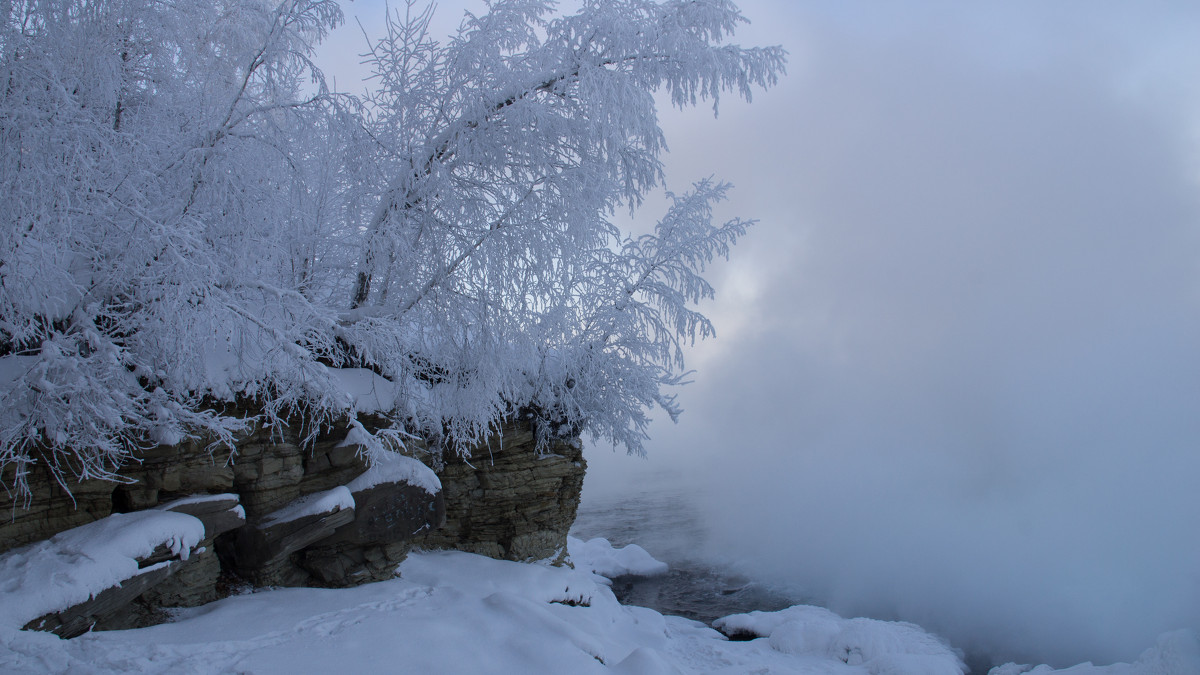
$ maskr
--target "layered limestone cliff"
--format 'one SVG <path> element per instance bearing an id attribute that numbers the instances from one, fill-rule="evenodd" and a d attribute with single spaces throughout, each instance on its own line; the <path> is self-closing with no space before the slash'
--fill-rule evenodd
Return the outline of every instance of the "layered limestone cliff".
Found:
<path id="1" fill-rule="evenodd" d="M 340 587 L 389 578 L 411 548 L 454 548 L 510 560 L 561 559 L 578 505 L 585 465 L 577 439 L 551 443 L 547 451 L 536 453 L 533 432 L 523 423 L 511 423 L 466 457 L 438 461 L 413 443 L 412 456 L 367 467 L 356 445 L 347 445 L 345 430 L 320 436 L 306 445 L 295 431 L 257 430 L 238 442 L 236 453 L 210 452 L 198 443 L 162 446 L 140 453 L 139 462 L 122 470 L 129 482 L 87 481 L 71 485 L 70 494 L 49 473 L 31 473 L 32 501 L 13 505 L 8 518 L 0 520 L 0 553 L 118 514 L 152 509 L 171 510 L 201 519 L 206 535 L 188 552 L 157 550 L 137 563 L 148 571 L 94 596 L 90 601 L 39 617 L 27 626 L 70 636 L 92 629 L 133 627 L 161 621 L 164 608 L 194 606 L 216 599 L 236 584 Z"/>
<path id="2" fill-rule="evenodd" d="M 429 549 L 458 549 L 500 559 L 520 561 L 549 559 L 560 560 L 565 557 L 566 535 L 576 517 L 586 466 L 578 438 L 553 441 L 543 453 L 536 452 L 534 434 L 526 425 L 514 424 L 506 427 L 468 458 L 450 458 L 437 472 L 441 480 L 446 507 L 446 521 L 443 527 L 414 539 L 414 547 Z"/>

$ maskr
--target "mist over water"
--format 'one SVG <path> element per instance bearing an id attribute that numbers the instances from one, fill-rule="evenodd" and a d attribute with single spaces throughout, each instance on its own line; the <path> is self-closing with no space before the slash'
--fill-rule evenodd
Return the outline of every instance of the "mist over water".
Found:
<path id="1" fill-rule="evenodd" d="M 627 577 L 614 580 L 613 591 L 622 603 L 649 607 L 665 614 L 682 616 L 708 624 L 721 617 L 755 610 L 774 611 L 808 600 L 741 574 L 732 566 L 710 554 L 703 512 L 690 496 L 684 494 L 678 471 L 664 467 L 646 472 L 626 473 L 620 490 L 605 493 L 585 488 L 586 495 L 571 531 L 571 535 L 586 541 L 594 537 L 605 537 L 617 548 L 636 543 L 670 566 L 666 575 L 651 577 Z"/>
<path id="2" fill-rule="evenodd" d="M 702 308 L 715 320 L 720 337 L 690 350 L 696 383 L 680 392 L 686 411 L 679 425 L 655 424 L 645 463 L 590 445 L 585 503 L 622 504 L 622 495 L 655 495 L 635 503 L 643 546 L 667 558 L 686 552 L 780 586 L 842 612 L 916 621 L 965 649 L 1007 660 L 1066 664 L 1133 660 L 1165 630 L 1200 627 L 1200 100 L 1200 5 L 1191 2 L 1090 0 L 977 2 L 920 1 L 737 0 L 752 23 L 737 33 L 742 44 L 783 44 L 792 54 L 788 77 L 749 106 L 726 100 L 716 121 L 702 110 L 660 110 L 670 149 L 665 174 L 676 192 L 709 175 L 736 185 L 724 213 L 762 220 L 712 276 L 719 300 Z M 466 2 L 442 2 L 442 15 L 456 23 Z"/>
<path id="3" fill-rule="evenodd" d="M 721 335 L 692 352 L 697 381 L 680 396 L 687 410 L 680 424 L 653 427 L 648 464 L 593 452 L 589 490 L 620 492 L 624 473 L 678 467 L 670 482 L 703 516 L 707 555 L 846 613 L 915 621 L 973 652 L 1056 666 L 1133 660 L 1165 630 L 1200 627 L 1200 187 L 1196 132 L 1200 127 L 1200 67 L 1178 37 L 1199 26 L 1195 11 L 1179 3 L 1140 5 L 1137 13 L 1110 3 L 1008 3 L 974 11 L 927 2 L 895 10 L 869 5 L 743 2 L 758 32 L 746 41 L 782 42 L 794 52 L 789 81 L 750 106 L 723 108 L 720 120 L 673 119 L 669 175 L 684 178 L 709 168 L 738 185 L 731 211 L 763 220 L 715 276 L 721 299 L 708 307 Z"/>

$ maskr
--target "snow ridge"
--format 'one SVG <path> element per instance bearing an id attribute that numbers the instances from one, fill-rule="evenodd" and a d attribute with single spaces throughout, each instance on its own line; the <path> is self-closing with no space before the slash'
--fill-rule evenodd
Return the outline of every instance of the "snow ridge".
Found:
<path id="1" fill-rule="evenodd" d="M 622 576 L 655 576 L 666 574 L 669 569 L 667 564 L 655 559 L 643 548 L 635 544 L 630 544 L 620 548 L 614 548 L 606 538 L 594 538 L 586 542 L 568 535 L 567 541 L 570 558 L 576 569 L 586 570 L 610 579 Z"/>

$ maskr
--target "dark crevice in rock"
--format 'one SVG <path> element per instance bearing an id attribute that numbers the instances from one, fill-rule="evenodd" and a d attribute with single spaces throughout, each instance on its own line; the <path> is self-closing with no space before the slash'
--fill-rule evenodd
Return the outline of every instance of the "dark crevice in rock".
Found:
<path id="1" fill-rule="evenodd" d="M 721 631 L 730 641 L 738 642 L 751 641 L 759 638 L 763 636 L 753 632 L 742 630 L 735 630 L 727 632 Z"/>

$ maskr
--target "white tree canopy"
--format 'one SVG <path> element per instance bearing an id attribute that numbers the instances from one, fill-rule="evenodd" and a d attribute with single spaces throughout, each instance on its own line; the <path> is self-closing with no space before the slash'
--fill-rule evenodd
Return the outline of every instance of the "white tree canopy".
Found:
<path id="1" fill-rule="evenodd" d="M 657 91 L 681 107 L 770 86 L 783 71 L 785 56 L 780 48 L 744 48 L 726 43 L 743 17 L 729 0 L 587 0 L 574 15 L 560 16 L 548 0 L 494 0 L 480 16 L 468 14 L 455 34 L 439 42 L 429 31 L 432 7 L 410 1 L 389 16 L 386 34 L 368 46 L 374 91 L 362 99 L 329 92 L 311 57 L 314 46 L 343 16 L 330 0 L 226 0 L 164 4 L 153 0 L 12 0 L 0 8 L 0 219 L 0 461 L 5 488 L 25 495 L 28 468 L 42 462 L 64 479 L 110 477 L 139 447 L 195 437 L 230 446 L 248 407 L 270 425 L 301 418 L 310 429 L 370 412 L 390 420 L 393 439 L 412 433 L 459 452 L 505 419 L 525 415 L 544 434 L 587 432 L 641 453 L 650 408 L 679 412 L 666 390 L 683 378 L 682 344 L 713 332 L 692 304 L 713 292 L 700 273 L 746 230 L 743 220 L 714 226 L 711 208 L 728 186 L 703 180 L 676 197 L 652 234 L 632 239 L 613 223 L 614 212 L 635 208 L 661 183 L 664 142 L 654 106 Z"/>

